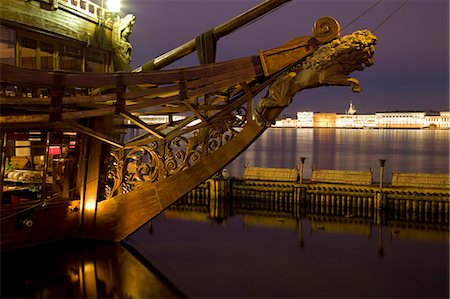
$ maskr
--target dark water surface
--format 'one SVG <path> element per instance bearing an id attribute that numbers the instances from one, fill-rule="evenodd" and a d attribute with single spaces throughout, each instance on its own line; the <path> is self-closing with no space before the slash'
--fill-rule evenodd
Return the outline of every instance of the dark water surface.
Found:
<path id="1" fill-rule="evenodd" d="M 293 168 L 298 165 L 300 156 L 306 157 L 304 172 L 306 178 L 310 177 L 312 167 L 320 169 L 365 170 L 373 169 L 376 182 L 379 175 L 379 164 L 378 159 L 386 159 L 385 176 L 385 181 L 389 181 L 393 170 L 404 172 L 437 173 L 449 173 L 450 130 L 407 130 L 391 129 L 387 130 L 369 129 L 338 129 L 328 128 L 314 129 L 276 128 L 268 130 L 242 154 L 226 168 L 230 171 L 233 176 L 242 176 L 244 165 L 263 167 L 287 167 Z"/>
<path id="2" fill-rule="evenodd" d="M 226 218 L 219 221 L 210 217 L 205 209 L 191 208 L 166 212 L 153 221 L 150 229 L 146 226 L 128 238 L 127 242 L 138 250 L 176 285 L 190 297 L 210 297 L 373 298 L 427 298 L 434 297 L 449 298 L 449 246 L 448 220 L 439 220 L 422 217 L 413 221 L 405 216 L 383 216 L 381 221 L 373 215 L 362 213 L 365 217 L 347 219 L 345 215 L 333 215 L 294 210 L 296 216 L 275 212 L 273 205 L 269 211 L 231 210 Z M 450 131 L 416 130 L 269 129 L 250 148 L 226 168 L 235 176 L 242 175 L 243 165 L 266 167 L 295 167 L 300 156 L 306 156 L 305 177 L 309 177 L 312 166 L 322 169 L 366 170 L 373 167 L 375 181 L 378 175 L 378 159 L 387 159 L 385 180 L 390 181 L 390 173 L 393 169 L 404 172 L 449 173 L 449 149 Z"/>
<path id="3" fill-rule="evenodd" d="M 427 231 L 423 229 L 413 230 L 394 228 L 384 225 L 373 225 L 368 220 L 355 219 L 352 223 L 326 217 L 319 220 L 315 216 L 302 219 L 245 214 L 234 215 L 219 225 L 209 220 L 206 213 L 203 218 L 193 212 L 173 214 L 168 212 L 152 222 L 153 230 L 150 234 L 147 227 L 140 230 L 126 241 L 134 247 L 190 297 L 234 298 L 238 297 L 261 298 L 429 298 L 448 298 L 449 260 L 448 231 Z"/>
<path id="4" fill-rule="evenodd" d="M 284 207 L 289 204 L 289 210 L 272 205 L 257 210 L 250 208 L 255 202 L 221 202 L 224 213 L 221 217 L 211 216 L 211 201 L 195 206 L 178 206 L 167 211 L 129 237 L 124 245 L 98 243 L 83 245 L 70 241 L 1 255 L 1 298 L 146 298 L 189 297 L 228 298 L 232 297 L 263 298 L 449 298 L 449 247 L 448 216 L 418 215 L 404 212 L 390 215 L 367 209 L 348 215 L 291 202 L 277 202 Z M 394 168 L 402 172 L 448 173 L 450 131 L 415 130 L 270 129 L 253 145 L 226 168 L 235 176 L 241 176 L 245 164 L 264 167 L 296 167 L 299 156 L 306 156 L 305 177 L 309 177 L 312 166 L 322 169 L 374 170 L 374 179 L 378 177 L 378 158 L 387 159 L 386 180 L 390 180 L 390 173 Z"/>
<path id="5" fill-rule="evenodd" d="M 147 261 L 138 259 L 139 255 L 134 255 L 122 245 L 113 243 L 93 242 L 76 240 L 58 242 L 11 252 L 1 253 L 1 286 L 0 290 L 1 298 L 178 298 L 184 295 L 178 290 L 155 269 L 150 266 Z"/>

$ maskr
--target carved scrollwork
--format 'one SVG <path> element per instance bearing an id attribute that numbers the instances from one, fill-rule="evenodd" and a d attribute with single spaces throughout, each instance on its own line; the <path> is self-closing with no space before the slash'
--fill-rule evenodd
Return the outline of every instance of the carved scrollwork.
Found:
<path id="1" fill-rule="evenodd" d="M 107 181 L 105 185 L 105 197 L 107 198 L 115 196 L 122 193 L 126 193 L 134 189 L 144 182 L 155 182 L 178 173 L 196 164 L 203 155 L 212 153 L 234 137 L 245 124 L 247 111 L 244 107 L 239 107 L 230 113 L 223 116 L 200 128 L 195 132 L 176 137 L 171 140 L 167 140 L 154 142 L 146 146 L 140 146 L 132 149 L 121 156 L 113 152 L 107 162 L 109 168 L 108 173 Z"/>
<path id="2" fill-rule="evenodd" d="M 330 16 L 320 17 L 314 24 L 313 29 L 313 34 L 316 40 L 317 40 L 321 43 L 325 43 L 329 42 L 334 39 L 339 37 L 341 32 L 341 28 L 339 22 L 334 18 Z"/>
<path id="3" fill-rule="evenodd" d="M 120 157 L 117 153 L 112 153 L 108 162 L 108 171 L 107 180 L 105 188 L 105 197 L 108 198 L 116 195 L 120 193 L 119 190 L 121 186 L 124 193 L 131 191 L 145 181 L 156 181 L 165 176 L 162 158 L 156 150 L 158 148 L 157 143 L 153 143 L 150 145 L 137 147 L 131 150 L 123 157 Z"/>
<path id="4" fill-rule="evenodd" d="M 195 164 L 201 155 L 201 151 L 198 147 L 198 143 L 195 137 L 188 139 L 185 137 L 177 137 L 170 142 L 166 143 L 166 154 L 164 158 L 164 167 L 166 171 L 167 175 L 172 175 L 185 169 Z"/>

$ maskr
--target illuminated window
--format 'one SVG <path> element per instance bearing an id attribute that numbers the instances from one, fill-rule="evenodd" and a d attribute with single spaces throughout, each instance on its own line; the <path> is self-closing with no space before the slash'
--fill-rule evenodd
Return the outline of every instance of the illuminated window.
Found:
<path id="1" fill-rule="evenodd" d="M 40 43 L 40 51 L 41 69 L 47 69 L 52 70 L 54 67 L 53 57 L 54 51 L 54 45 L 50 43 L 42 41 Z"/>
<path id="2" fill-rule="evenodd" d="M 82 71 L 82 61 L 81 48 L 73 45 L 67 45 L 65 44 L 60 46 L 60 69 L 67 70 L 78 71 Z"/>
<path id="3" fill-rule="evenodd" d="M 37 66 L 37 62 L 36 64 L 37 59 L 36 52 L 37 54 L 36 48 L 37 50 L 37 41 L 26 37 L 22 37 L 21 42 L 21 66 L 23 67 L 32 68 L 36 68 Z"/>
<path id="4" fill-rule="evenodd" d="M 15 52 L 16 36 L 16 32 L 3 26 L 0 26 L 0 62 L 6 64 L 15 65 L 15 59 L 16 55 Z"/>

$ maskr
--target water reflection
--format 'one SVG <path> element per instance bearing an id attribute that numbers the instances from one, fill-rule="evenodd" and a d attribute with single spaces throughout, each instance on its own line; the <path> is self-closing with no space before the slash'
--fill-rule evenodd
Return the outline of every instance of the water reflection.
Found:
<path id="1" fill-rule="evenodd" d="M 377 209 L 366 199 L 354 197 L 331 199 L 326 196 L 322 196 L 322 200 L 306 199 L 302 201 L 287 197 L 272 198 L 268 197 L 253 197 L 234 199 L 183 198 L 173 205 L 164 214 L 165 218 L 192 221 L 225 224 L 233 217 L 239 216 L 244 227 L 254 226 L 284 229 L 295 231 L 301 230 L 303 223 L 307 221 L 312 233 L 319 231 L 322 232 L 365 235 L 371 239 L 373 231 L 373 226 L 386 226 L 392 240 L 397 239 L 405 239 L 440 242 L 445 244 L 449 242 L 449 222 L 448 211 L 438 212 L 438 210 L 412 209 L 405 208 L 407 200 L 390 202 L 388 209 L 384 210 Z M 351 205 L 352 199 L 356 204 Z"/>
<path id="2" fill-rule="evenodd" d="M 12 252 L 2 253 L 1 294 L 1 298 L 171 298 L 182 297 L 181 293 L 162 277 L 157 275 L 121 245 L 108 243 L 80 243 L 76 241 L 65 241 L 43 246 Z"/>
<path id="3" fill-rule="evenodd" d="M 243 198 L 236 200 L 181 200 L 153 222 L 151 235 L 146 227 L 133 235 L 126 242 L 138 246 L 141 253 L 155 261 L 156 267 L 178 286 L 190 297 L 253 297 L 338 298 L 385 298 L 412 297 L 416 298 L 449 297 L 449 275 L 448 270 L 449 240 L 448 217 L 440 222 L 421 211 L 407 218 L 402 208 L 385 212 L 366 206 L 351 210 L 323 203 L 306 204 L 287 198 L 269 199 Z"/>
<path id="4" fill-rule="evenodd" d="M 450 135 L 450 130 L 397 130 L 393 129 L 385 130 L 342 129 L 320 128 L 313 129 L 305 128 L 299 129 L 291 128 L 268 129 L 263 135 L 232 163 L 226 167 L 233 176 L 242 177 L 244 165 L 263 167 L 283 167 L 292 168 L 299 164 L 298 160 L 299 156 L 307 157 L 305 165 L 305 178 L 309 178 L 311 174 L 311 166 L 322 169 L 365 170 L 373 169 L 375 178 L 379 177 L 378 168 L 378 159 L 387 159 L 385 182 L 389 182 L 393 170 L 404 172 L 439 173 L 448 173 L 450 164 L 448 158 L 450 147 L 449 143 Z"/>

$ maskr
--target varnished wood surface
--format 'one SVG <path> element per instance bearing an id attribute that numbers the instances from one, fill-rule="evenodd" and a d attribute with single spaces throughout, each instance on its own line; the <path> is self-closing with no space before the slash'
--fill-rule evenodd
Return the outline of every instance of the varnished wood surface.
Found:
<path id="1" fill-rule="evenodd" d="M 0 12 L 2 23 L 8 24 L 9 23 L 17 27 L 17 24 L 29 31 L 41 32 L 45 34 L 65 36 L 67 40 L 71 39 L 82 43 L 86 43 L 89 36 L 89 41 L 91 46 L 101 48 L 112 52 L 114 51 L 111 40 L 111 28 L 104 26 L 104 41 L 103 45 L 98 45 L 97 40 L 98 29 L 96 20 L 88 15 L 80 12 L 68 5 L 61 4 L 55 12 L 48 9 L 41 8 L 41 3 L 45 5 L 46 1 L 3 0 L 0 3 Z"/>
<path id="2" fill-rule="evenodd" d="M 98 203 L 95 229 L 88 237 L 99 239 L 120 241 L 156 216 L 178 199 L 200 184 L 226 165 L 246 149 L 259 136 L 264 132 L 265 128 L 259 126 L 253 122 L 249 122 L 241 132 L 227 143 L 212 154 L 201 160 L 196 164 L 190 168 L 178 174 L 159 181 L 155 183 L 149 182 L 144 183 L 137 189 L 129 193 L 120 195 L 108 200 Z"/>
<path id="3" fill-rule="evenodd" d="M 45 71 L 21 68 L 0 63 L 1 80 L 8 83 L 52 89 L 57 81 L 65 87 L 78 87 L 82 88 L 108 86 L 126 87 L 130 84 L 146 84 L 152 87 L 136 91 L 130 90 L 120 94 L 125 101 L 126 110 L 132 112 L 140 109 L 178 102 L 182 103 L 184 100 L 224 90 L 230 87 L 262 75 L 262 69 L 257 57 L 249 57 L 220 63 L 176 70 L 153 71 L 148 73 L 115 73 L 107 74 L 52 71 Z M 64 111 L 60 113 L 60 120 L 72 120 L 116 114 L 115 104 L 119 93 L 113 93 L 104 95 L 80 96 L 63 97 L 62 101 L 63 107 L 67 106 L 72 111 Z M 28 112 L 24 114 L 7 112 L 8 106 L 21 107 L 32 111 L 31 107 L 24 107 L 24 105 L 51 106 L 51 99 L 7 97 L 1 97 L 0 103 L 4 109 L 0 118 L 0 124 L 47 123 L 50 119 L 49 114 L 43 113 L 35 114 Z"/>
<path id="4" fill-rule="evenodd" d="M 0 225 L 1 235 L 1 251 L 6 251 L 28 246 L 35 245 L 79 235 L 80 223 L 79 201 L 71 201 L 67 199 L 56 199 L 45 204 L 37 202 L 23 203 L 7 206 L 2 206 L 1 210 L 1 221 Z M 30 227 L 25 226 L 20 223 L 19 219 L 29 219 L 33 221 L 33 225 Z M 76 206 L 79 211 L 74 210 Z"/>

